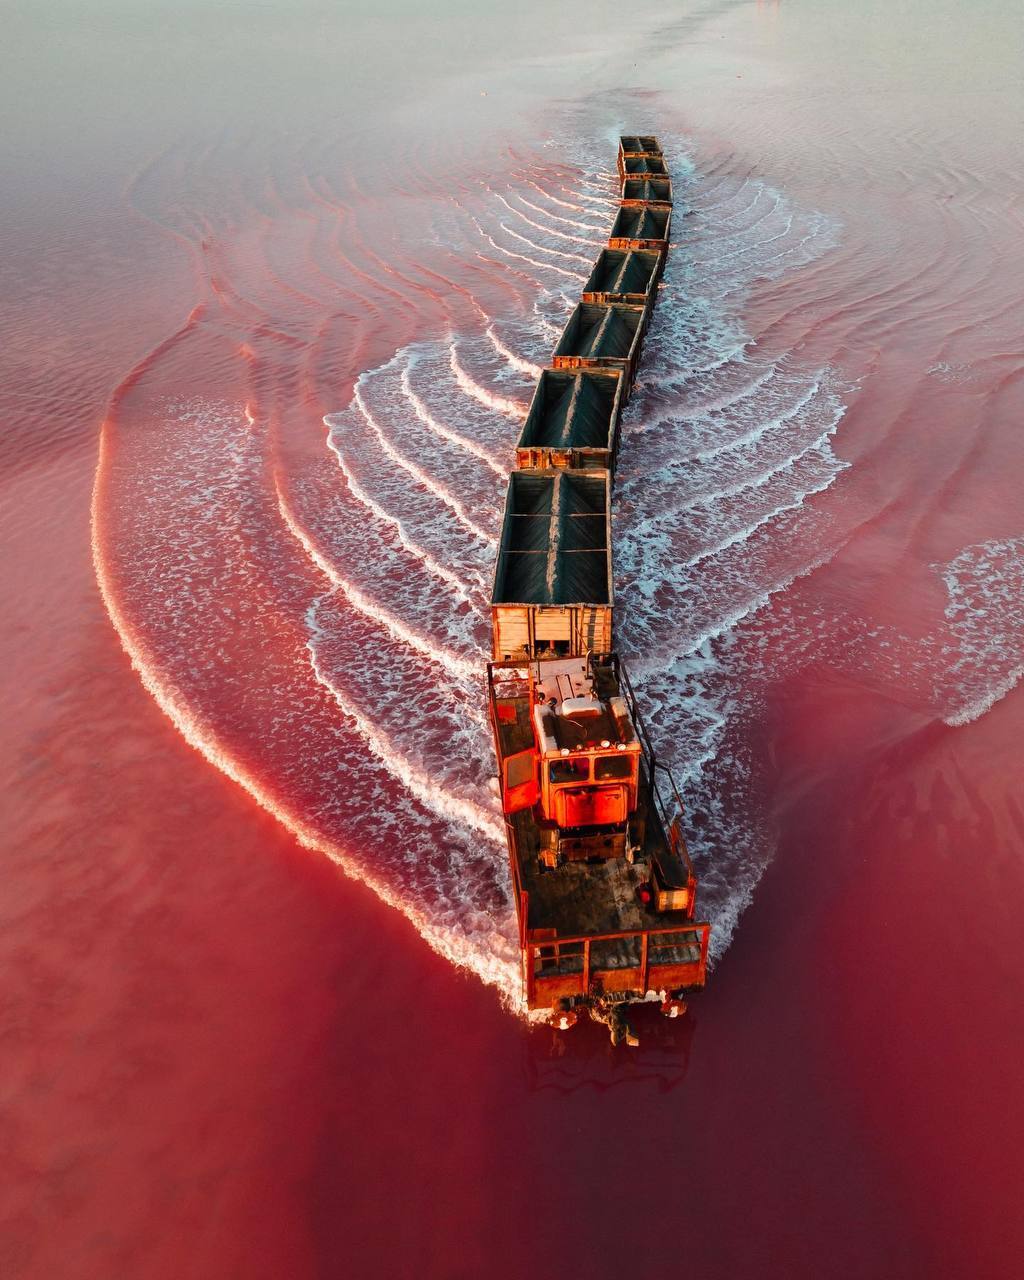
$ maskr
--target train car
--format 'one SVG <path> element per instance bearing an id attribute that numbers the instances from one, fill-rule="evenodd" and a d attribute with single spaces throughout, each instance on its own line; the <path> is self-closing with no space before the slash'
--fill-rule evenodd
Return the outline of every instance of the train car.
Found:
<path id="1" fill-rule="evenodd" d="M 493 657 L 498 660 L 522 660 L 544 655 L 570 656 L 611 649 L 613 594 L 610 507 L 610 475 L 609 471 L 523 470 L 511 472 L 492 594 Z"/>
<path id="2" fill-rule="evenodd" d="M 582 370 L 546 370 L 542 372 L 516 448 L 516 460 L 518 469 L 553 469 L 557 468 L 613 470 L 618 440 L 618 429 L 623 391 L 623 373 L 619 369 L 598 368 Z"/>
<path id="3" fill-rule="evenodd" d="M 662 273 L 664 255 L 656 252 L 615 248 L 602 250 L 583 289 L 582 301 L 586 303 L 639 305 L 646 308 L 653 305 L 656 289 Z"/>
<path id="4" fill-rule="evenodd" d="M 593 367 L 619 367 L 625 372 L 626 391 L 632 386 L 648 316 L 649 307 L 580 303 L 572 312 L 553 354 L 552 363 L 555 368 L 570 369 Z"/>
<path id="5" fill-rule="evenodd" d="M 621 200 L 622 205 L 654 205 L 671 207 L 673 203 L 672 184 L 669 178 L 638 178 L 626 178 L 622 183 Z"/>
<path id="6" fill-rule="evenodd" d="M 660 156 L 635 156 L 625 157 L 622 161 L 620 172 L 620 177 L 623 182 L 632 178 L 656 178 L 663 179 L 668 177 L 668 172 L 664 159 Z"/>
<path id="7" fill-rule="evenodd" d="M 592 1010 L 629 1039 L 621 1008 L 628 1001 L 657 999 L 668 1014 L 681 1011 L 687 996 L 705 985 L 710 924 L 696 920 L 697 882 L 679 823 L 683 805 L 669 771 L 656 759 L 623 664 L 613 653 L 488 666 L 488 695 L 523 957 L 525 998 L 529 1009 L 548 1009 L 566 1026 L 582 1009 Z"/>
<path id="8" fill-rule="evenodd" d="M 668 250 L 672 212 L 669 207 L 644 205 L 637 206 L 621 205 L 615 218 L 608 240 L 608 248 L 622 250 L 653 251 L 663 255 Z"/>
<path id="9" fill-rule="evenodd" d="M 657 137 L 650 135 L 624 135 L 620 137 L 617 155 L 617 165 L 621 179 L 625 174 L 626 160 L 635 160 L 649 158 L 663 158 L 662 150 Z"/>

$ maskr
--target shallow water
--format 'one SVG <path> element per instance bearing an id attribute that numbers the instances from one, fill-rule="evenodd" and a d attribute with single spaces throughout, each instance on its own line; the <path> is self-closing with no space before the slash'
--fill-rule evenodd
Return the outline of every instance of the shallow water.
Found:
<path id="1" fill-rule="evenodd" d="M 724 1275 L 1011 1276 L 1020 1248 L 1021 853 L 1019 771 L 1024 513 L 1017 486 L 1021 409 L 1021 29 L 1011 6 L 904 5 L 694 4 L 623 30 L 613 6 L 518 7 L 496 40 L 493 17 L 453 4 L 445 40 L 418 8 L 387 24 L 368 11 L 166 8 L 142 18 L 128 5 L 11 14 L 20 59 L 2 90 L 14 131 L 3 151 L 3 296 L 5 659 L 5 1101 L 4 1274 L 32 1276 L 616 1274 L 626 1266 Z M 613 214 L 615 137 L 624 129 L 659 132 L 675 183 L 673 248 L 625 426 L 614 514 L 618 631 L 660 748 L 682 781 L 715 965 L 710 986 L 680 1025 L 640 1013 L 641 1049 L 613 1055 L 595 1026 L 558 1037 L 519 1018 L 518 956 L 481 694 L 494 549 L 518 421 Z"/>

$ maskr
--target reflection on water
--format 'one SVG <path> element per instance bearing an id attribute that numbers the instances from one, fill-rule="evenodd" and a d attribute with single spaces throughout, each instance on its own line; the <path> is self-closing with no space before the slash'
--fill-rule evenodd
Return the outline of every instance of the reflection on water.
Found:
<path id="1" fill-rule="evenodd" d="M 637 1006 L 630 1010 L 630 1023 L 639 1037 L 639 1045 L 629 1049 L 611 1044 L 605 1029 L 596 1024 L 581 1022 L 569 1032 L 561 1032 L 551 1027 L 538 1027 L 522 1039 L 523 1079 L 529 1092 L 547 1091 L 565 1095 L 588 1090 L 600 1095 L 616 1089 L 628 1092 L 632 1084 L 654 1090 L 658 1095 L 670 1094 L 682 1085 L 687 1075 L 697 1019 L 692 1009 L 680 1019 L 668 1019 L 656 1010 Z"/>

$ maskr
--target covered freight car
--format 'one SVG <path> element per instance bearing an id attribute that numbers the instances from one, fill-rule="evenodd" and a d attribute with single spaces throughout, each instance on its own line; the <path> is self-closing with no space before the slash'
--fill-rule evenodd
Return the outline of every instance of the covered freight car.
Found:
<path id="1" fill-rule="evenodd" d="M 609 248 L 623 250 L 645 250 L 663 253 L 668 249 L 672 211 L 669 207 L 644 205 L 636 206 L 622 205 L 613 223 L 608 242 Z"/>
<path id="2" fill-rule="evenodd" d="M 612 305 L 581 303 L 572 312 L 553 354 L 552 363 L 555 368 L 618 367 L 625 370 L 627 386 L 631 386 L 634 377 L 649 310 L 643 306 Z"/>
<path id="3" fill-rule="evenodd" d="M 652 303 L 664 260 L 663 255 L 655 252 L 617 249 L 602 249 L 583 289 L 582 301 L 586 303 L 639 305 L 646 307 Z"/>
<path id="4" fill-rule="evenodd" d="M 563 468 L 586 469 L 612 469 L 617 448 L 619 420 L 623 388 L 623 375 L 619 369 L 591 369 L 587 370 L 546 370 L 542 372 L 517 445 L 517 466 L 521 469 Z"/>
<path id="5" fill-rule="evenodd" d="M 609 471 L 522 470 L 511 472 L 492 595 L 493 656 L 502 661 L 612 650 L 612 610 L 613 598 Z"/>
<path id="6" fill-rule="evenodd" d="M 673 199 L 671 179 L 667 178 L 628 178 L 622 183 L 621 200 L 623 205 L 637 204 L 672 205 Z"/>
<path id="7" fill-rule="evenodd" d="M 661 159 L 663 153 L 657 137 L 650 135 L 624 135 L 620 137 L 617 155 L 617 165 L 621 176 L 625 175 L 627 161 L 651 158 Z"/>

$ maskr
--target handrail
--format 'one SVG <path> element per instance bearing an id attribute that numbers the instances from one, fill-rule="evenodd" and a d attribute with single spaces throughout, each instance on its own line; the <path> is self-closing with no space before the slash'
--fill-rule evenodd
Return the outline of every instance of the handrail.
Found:
<path id="1" fill-rule="evenodd" d="M 655 761 L 653 766 L 655 770 L 662 772 L 668 779 L 677 808 L 682 813 L 685 807 L 677 786 L 674 776 L 670 768 L 661 761 Z"/>
<path id="2" fill-rule="evenodd" d="M 535 940 L 526 944 L 537 949 L 551 949 L 554 953 L 554 958 L 563 959 L 571 959 L 583 956 L 587 945 L 594 939 L 577 940 L 573 939 L 568 941 L 558 938 Z"/>
<path id="3" fill-rule="evenodd" d="M 529 999 L 533 1000 L 537 981 L 572 979 L 584 995 L 592 992 L 596 971 L 598 991 L 604 974 L 630 975 L 630 982 L 639 982 L 640 991 L 648 992 L 653 977 L 662 969 L 673 970 L 696 968 L 698 982 L 705 976 L 711 926 L 709 922 L 692 923 L 671 928 L 545 940 L 528 940 L 522 943 L 527 957 L 526 980 Z M 614 939 L 638 939 L 640 944 L 639 962 L 625 967 L 607 968 L 593 965 L 593 946 Z M 661 954 L 684 947 L 697 949 L 697 958 L 673 959 Z M 553 961 L 557 970 L 544 973 L 544 964 Z M 579 963 L 568 969 L 564 966 L 566 961 Z M 576 946 L 579 950 L 564 950 Z"/>
<path id="4" fill-rule="evenodd" d="M 618 678 L 627 695 L 627 701 L 644 751 L 645 761 L 648 765 L 651 794 L 665 831 L 666 837 L 672 844 L 673 850 L 686 866 L 688 878 L 692 879 L 694 875 L 692 863 L 684 839 L 673 839 L 672 833 L 685 811 L 685 807 L 673 774 L 670 768 L 657 758 L 650 735 L 641 715 L 636 695 L 624 665 L 616 659 Z M 659 790 L 656 777 L 659 772 L 667 778 L 675 806 L 675 812 L 670 812 Z"/>
<path id="5" fill-rule="evenodd" d="M 526 945 L 532 949 L 546 946 L 563 945 L 570 943 L 595 943 L 661 935 L 672 936 L 684 933 L 702 934 L 702 941 L 710 934 L 711 922 L 689 922 L 685 925 L 679 925 L 666 928 L 660 927 L 643 930 L 632 930 L 590 935 L 570 936 L 544 940 L 527 940 Z M 662 947 L 669 948 L 676 943 L 650 944 L 657 949 Z"/>
<path id="6" fill-rule="evenodd" d="M 500 774 L 504 757 L 501 747 L 501 736 L 497 708 L 498 694 L 496 689 L 495 668 L 516 672 L 524 669 L 524 664 L 487 662 L 488 690 L 488 706 Z M 533 679 L 527 665 L 525 676 L 507 675 L 500 677 L 501 683 L 510 686 L 520 686 L 519 692 L 501 695 L 510 698 L 518 696 L 532 700 Z"/>
<path id="7" fill-rule="evenodd" d="M 612 655 L 614 660 L 617 678 L 621 687 L 625 692 L 626 698 L 645 758 L 652 772 L 657 763 L 657 759 L 652 739 L 640 713 L 639 707 L 636 695 L 624 664 L 616 655 Z"/>
<path id="8" fill-rule="evenodd" d="M 513 887 L 517 895 L 521 894 L 525 892 L 522 888 L 521 878 L 519 869 L 516 858 L 512 857 L 510 861 L 513 877 Z M 512 833 L 512 822 L 510 817 L 506 814 L 505 818 L 506 832 L 507 836 L 511 837 Z M 513 847 L 511 838 L 509 842 L 509 849 Z"/>
<path id="9" fill-rule="evenodd" d="M 689 879 L 694 879 L 694 868 L 685 841 L 678 833 L 674 837 L 672 832 L 677 832 L 679 821 L 684 812 L 684 807 L 673 777 L 667 766 L 657 762 L 655 767 L 665 773 L 669 778 L 676 806 L 676 814 L 670 814 L 652 775 L 651 782 L 651 793 L 674 854 L 683 862 Z"/>

